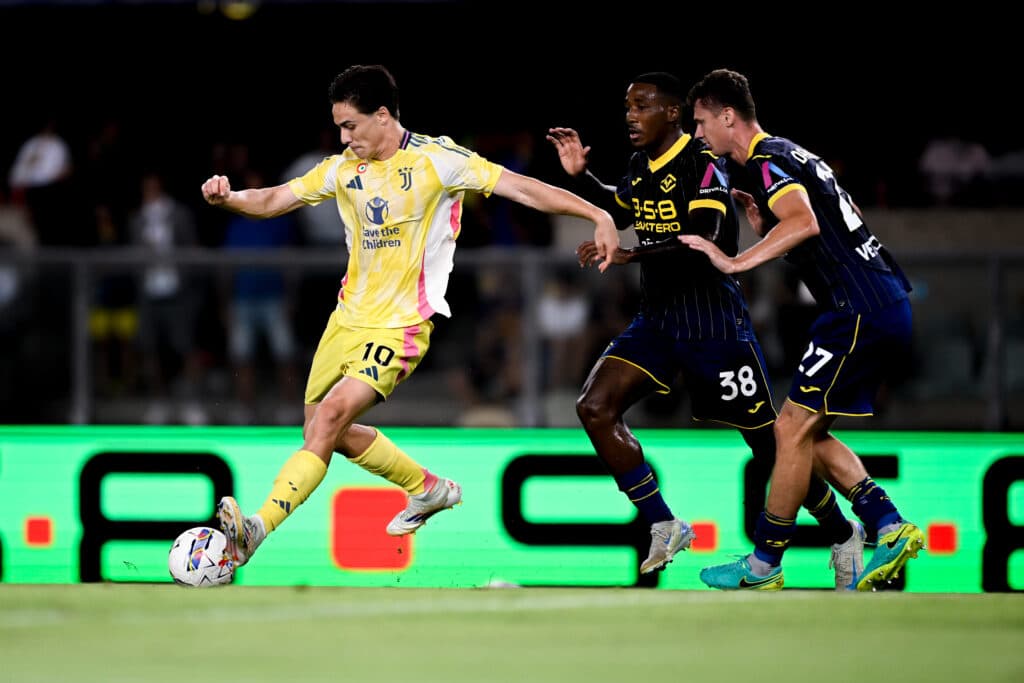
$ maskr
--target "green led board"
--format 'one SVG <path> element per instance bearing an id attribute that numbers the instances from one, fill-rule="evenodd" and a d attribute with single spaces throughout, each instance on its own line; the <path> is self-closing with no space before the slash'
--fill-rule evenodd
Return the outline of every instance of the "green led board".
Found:
<path id="1" fill-rule="evenodd" d="M 502 581 L 520 585 L 647 586 L 669 589 L 702 589 L 698 569 L 752 549 L 747 533 L 765 490 L 746 473 L 750 454 L 733 430 L 640 430 L 637 434 L 672 509 L 697 527 L 697 543 L 662 573 L 640 578 L 636 570 L 650 543 L 646 527 L 596 459 L 583 430 L 500 430 L 391 428 L 383 430 L 420 463 L 463 484 L 465 504 L 435 517 L 414 537 L 391 538 L 384 533 L 386 522 L 404 505 L 404 493 L 337 456 L 320 488 L 261 548 L 255 559 L 236 573 L 237 584 L 445 587 L 478 587 Z M 210 522 L 217 498 L 233 493 L 249 513 L 260 507 L 283 461 L 301 445 L 300 431 L 295 428 L 0 427 L 0 581 L 16 583 L 68 583 L 96 581 L 169 581 L 165 559 L 172 539 L 184 528 Z M 849 432 L 839 436 L 863 457 L 868 469 L 906 515 L 926 531 L 928 549 L 909 565 L 903 589 L 924 592 L 1024 591 L 1024 434 Z M 831 588 L 828 547 L 809 515 L 801 511 L 800 532 L 785 559 L 786 587 Z"/>

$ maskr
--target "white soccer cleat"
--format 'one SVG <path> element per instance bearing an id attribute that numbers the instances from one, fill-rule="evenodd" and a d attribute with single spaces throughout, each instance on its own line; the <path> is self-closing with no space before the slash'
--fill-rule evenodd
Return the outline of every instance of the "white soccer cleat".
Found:
<path id="1" fill-rule="evenodd" d="M 832 544 L 829 567 L 834 569 L 835 575 L 835 586 L 837 591 L 847 591 L 856 589 L 853 584 L 863 571 L 864 567 L 863 558 L 865 532 L 862 525 L 854 520 L 848 520 L 852 528 L 853 532 L 850 538 L 842 544 Z"/>
<path id="2" fill-rule="evenodd" d="M 654 523 L 651 527 L 651 544 L 649 554 L 640 567 L 640 573 L 646 574 L 662 568 L 672 561 L 677 552 L 688 549 L 690 545 L 696 536 L 692 528 L 685 521 L 677 519 Z"/>
<path id="3" fill-rule="evenodd" d="M 406 535 L 414 532 L 426 523 L 429 518 L 438 512 L 451 508 L 457 504 L 461 503 L 462 495 L 461 486 L 452 480 L 440 478 L 430 490 L 420 494 L 409 496 L 406 508 L 397 514 L 388 525 L 386 530 L 389 535 L 396 536 Z"/>
<path id="4" fill-rule="evenodd" d="M 217 507 L 217 514 L 221 529 L 227 538 L 226 552 L 234 561 L 236 567 L 244 565 L 266 537 L 266 531 L 262 520 L 257 514 L 250 517 L 244 517 L 236 500 L 232 497 L 227 496 L 222 498 Z"/>

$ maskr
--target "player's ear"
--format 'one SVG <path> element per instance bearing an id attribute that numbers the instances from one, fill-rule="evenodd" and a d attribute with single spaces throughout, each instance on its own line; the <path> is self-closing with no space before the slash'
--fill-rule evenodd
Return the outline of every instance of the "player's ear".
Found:
<path id="1" fill-rule="evenodd" d="M 375 113 L 376 116 L 380 125 L 384 125 L 387 121 L 390 115 L 388 109 L 382 105 L 378 109 Z"/>

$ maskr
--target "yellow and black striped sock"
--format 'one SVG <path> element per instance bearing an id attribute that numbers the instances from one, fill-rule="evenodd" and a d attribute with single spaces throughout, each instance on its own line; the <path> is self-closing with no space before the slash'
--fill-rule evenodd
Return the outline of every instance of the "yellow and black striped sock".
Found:
<path id="1" fill-rule="evenodd" d="M 324 478 L 327 468 L 323 460 L 314 453 L 307 450 L 299 450 L 288 459 L 280 470 L 269 495 L 257 514 L 263 521 L 268 533 L 281 524 L 299 505 L 303 503 Z"/>

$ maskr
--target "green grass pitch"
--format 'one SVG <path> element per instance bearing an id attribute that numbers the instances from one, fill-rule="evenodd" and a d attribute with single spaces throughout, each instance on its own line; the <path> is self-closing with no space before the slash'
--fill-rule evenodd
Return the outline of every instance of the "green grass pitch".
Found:
<path id="1" fill-rule="evenodd" d="M 0 681 L 148 682 L 181 681 L 428 683 L 574 683 L 672 681 L 803 682 L 1018 682 L 1024 680 L 1024 594 L 853 594 L 792 590 L 769 594 L 603 588 L 412 589 L 233 587 L 191 590 L 167 584 L 0 585 Z"/>

